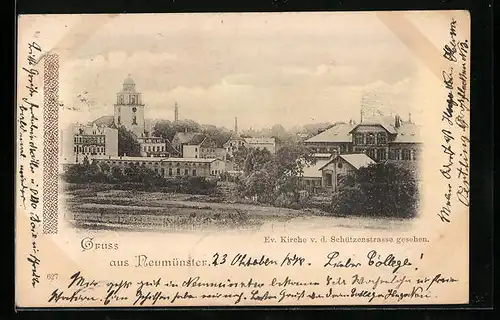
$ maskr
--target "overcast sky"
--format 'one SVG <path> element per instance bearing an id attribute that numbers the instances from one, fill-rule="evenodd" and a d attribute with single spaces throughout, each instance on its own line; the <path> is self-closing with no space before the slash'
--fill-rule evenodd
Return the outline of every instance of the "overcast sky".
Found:
<path id="1" fill-rule="evenodd" d="M 407 119 L 409 111 L 418 120 L 425 102 L 429 72 L 410 49 L 373 13 L 249 13 L 245 14 L 181 14 L 116 16 L 102 20 L 92 32 L 73 32 L 72 41 L 61 41 L 59 50 L 66 53 L 60 67 L 60 100 L 67 105 L 75 105 L 77 95 L 87 91 L 87 96 L 94 102 L 90 118 L 112 113 L 112 106 L 125 78 L 130 73 L 146 105 L 146 118 L 173 119 L 174 102 L 178 101 L 180 118 L 232 128 L 234 117 L 238 117 L 240 129 L 259 128 L 279 123 L 287 127 L 314 122 L 359 120 L 360 107 L 363 103 L 379 106 L 387 112 L 392 111 Z M 433 24 L 448 23 L 446 19 L 427 14 L 407 14 L 408 20 L 413 22 L 433 42 Z M 78 23 L 91 27 L 93 22 L 68 16 L 56 19 L 59 27 L 77 29 Z"/>

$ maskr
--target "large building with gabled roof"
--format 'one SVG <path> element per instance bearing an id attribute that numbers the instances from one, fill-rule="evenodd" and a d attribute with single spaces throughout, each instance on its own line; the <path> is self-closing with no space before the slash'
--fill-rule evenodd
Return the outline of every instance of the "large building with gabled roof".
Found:
<path id="1" fill-rule="evenodd" d="M 395 160 L 408 161 L 416 161 L 419 157 L 422 142 L 420 134 L 420 127 L 409 119 L 405 122 L 398 115 L 391 117 L 379 116 L 365 119 L 358 124 L 351 123 L 338 123 L 321 133 L 306 140 L 305 144 L 312 149 L 313 152 L 322 153 L 331 153 L 334 149 L 340 154 L 364 153 L 375 161 Z"/>

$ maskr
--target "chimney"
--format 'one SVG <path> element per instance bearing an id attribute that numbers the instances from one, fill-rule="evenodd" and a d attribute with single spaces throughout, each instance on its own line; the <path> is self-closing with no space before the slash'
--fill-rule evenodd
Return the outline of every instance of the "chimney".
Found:
<path id="1" fill-rule="evenodd" d="M 399 116 L 399 115 L 396 114 L 395 118 L 395 122 L 394 126 L 395 128 L 399 128 L 401 124 L 401 120 Z"/>
<path id="2" fill-rule="evenodd" d="M 360 114 L 360 123 L 364 122 L 363 121 L 363 110 L 361 107 Z"/>
<path id="3" fill-rule="evenodd" d="M 236 116 L 235 118 L 234 131 L 236 135 L 238 132 L 238 119 Z"/>
<path id="4" fill-rule="evenodd" d="M 412 123 L 411 114 L 412 113 L 409 113 L 408 118 L 408 122 L 411 123 Z"/>
<path id="5" fill-rule="evenodd" d="M 174 121 L 177 122 L 178 120 L 178 105 L 176 100 L 174 110 Z"/>

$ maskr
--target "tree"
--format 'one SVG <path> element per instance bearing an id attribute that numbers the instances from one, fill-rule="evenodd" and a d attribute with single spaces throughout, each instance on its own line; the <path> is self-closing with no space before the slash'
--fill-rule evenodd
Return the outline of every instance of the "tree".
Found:
<path id="1" fill-rule="evenodd" d="M 350 178 L 354 181 L 354 187 L 344 186 L 334 199 L 332 205 L 332 211 L 344 214 L 365 214 L 373 216 L 392 216 L 404 218 L 413 217 L 416 215 L 418 208 L 418 189 L 416 177 L 410 170 L 392 164 L 382 163 L 379 163 L 360 168 L 355 175 Z"/>
<path id="2" fill-rule="evenodd" d="M 315 164 L 315 159 L 310 150 L 301 144 L 294 144 L 290 143 L 285 145 L 277 151 L 274 156 L 270 154 L 268 150 L 264 149 L 263 150 L 251 149 L 246 158 L 244 165 L 245 178 L 243 180 L 243 185 L 245 193 L 250 194 L 259 195 L 264 202 L 273 202 L 278 199 L 284 199 L 285 201 L 277 201 L 283 204 L 290 204 L 299 202 L 299 186 L 304 167 Z"/>
<path id="3" fill-rule="evenodd" d="M 137 137 L 130 131 L 123 126 L 118 128 L 118 154 L 121 156 L 127 155 L 128 156 L 140 156 L 140 145 L 137 141 Z"/>
<path id="4" fill-rule="evenodd" d="M 282 146 L 277 150 L 274 161 L 275 161 L 279 176 L 280 175 L 284 175 L 299 176 L 303 174 L 303 169 L 307 166 L 314 165 L 316 161 L 313 152 L 303 144 L 293 144 L 289 143 Z"/>
<path id="5" fill-rule="evenodd" d="M 161 120 L 155 123 L 152 131 L 154 136 L 158 136 L 168 140 L 168 141 L 172 141 L 173 138 L 176 132 L 176 129 L 171 121 L 165 120 Z"/>
<path id="6" fill-rule="evenodd" d="M 251 151 L 252 150 L 244 146 L 240 146 L 234 153 L 233 151 L 233 160 L 234 162 L 238 168 L 244 168 L 244 164 L 246 159 L 248 155 Z"/>
<path id="7" fill-rule="evenodd" d="M 246 174 L 249 174 L 255 171 L 261 170 L 265 165 L 267 163 L 272 160 L 272 156 L 269 150 L 265 149 L 252 149 L 247 156 L 244 163 L 243 169 Z"/>
<path id="8" fill-rule="evenodd" d="M 271 202 L 274 198 L 273 191 L 274 184 L 266 170 L 259 170 L 251 173 L 243 179 L 243 191 L 245 195 L 252 196 L 258 196 L 261 202 Z"/>
<path id="9" fill-rule="evenodd" d="M 316 161 L 310 149 L 301 144 L 285 144 L 277 151 L 272 163 L 267 170 L 273 178 L 275 182 L 275 187 L 278 192 L 285 195 L 290 194 L 293 196 L 293 202 L 297 202 L 299 198 L 300 183 L 304 168 L 308 166 L 314 165 Z"/>

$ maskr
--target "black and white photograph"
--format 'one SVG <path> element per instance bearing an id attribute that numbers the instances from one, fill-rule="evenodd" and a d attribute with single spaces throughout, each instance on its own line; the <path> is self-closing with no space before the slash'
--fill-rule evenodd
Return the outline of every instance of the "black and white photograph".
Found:
<path id="1" fill-rule="evenodd" d="M 419 198 L 422 109 L 422 77 L 412 53 L 383 24 L 370 14 L 346 15 L 332 28 L 329 14 L 316 14 L 314 24 L 297 13 L 287 14 L 209 15 L 201 21 L 196 15 L 172 15 L 164 25 L 164 17 L 149 17 L 159 28 L 139 28 L 128 20 L 113 21 L 89 39 L 59 71 L 65 87 L 58 103 L 67 125 L 61 130 L 60 172 L 70 222 L 80 228 L 164 229 L 253 228 L 272 222 L 324 224 L 382 228 L 402 224 L 418 216 Z"/>
<path id="2" fill-rule="evenodd" d="M 349 12 L 293 12 L 23 15 L 19 17 L 16 170 L 16 306 L 27 308 L 191 307 L 368 306 L 461 304 L 469 302 L 470 110 L 470 14 L 466 11 L 357 11 Z"/>

